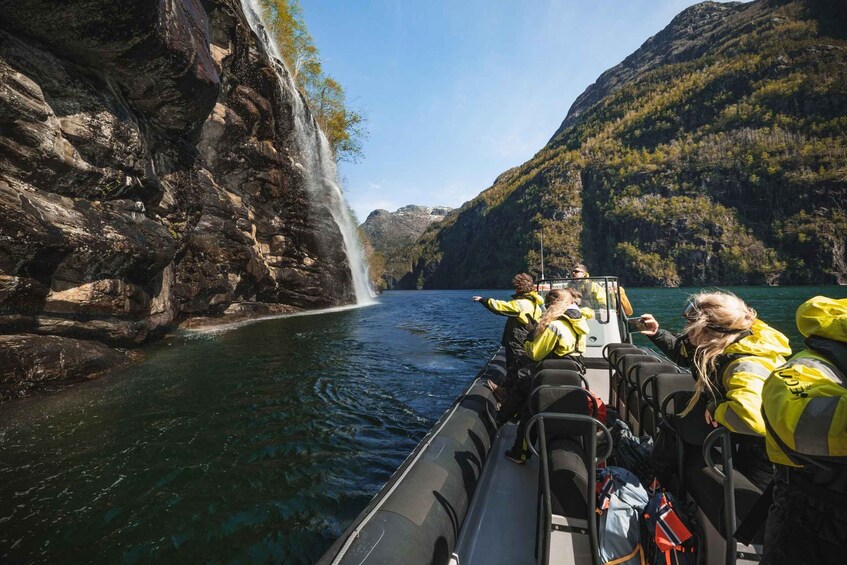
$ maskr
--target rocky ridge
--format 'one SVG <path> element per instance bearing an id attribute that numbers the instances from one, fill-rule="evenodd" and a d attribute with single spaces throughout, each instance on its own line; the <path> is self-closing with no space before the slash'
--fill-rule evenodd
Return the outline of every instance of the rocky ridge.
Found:
<path id="1" fill-rule="evenodd" d="M 442 221 L 453 209 L 446 207 L 432 207 L 413 205 L 407 205 L 393 212 L 382 209 L 374 210 L 360 226 L 361 231 L 369 241 L 375 252 L 381 257 L 372 262 L 372 267 L 384 261 L 385 267 L 382 277 L 386 288 L 393 288 L 399 278 L 409 270 L 409 249 L 431 224 Z"/>
<path id="2" fill-rule="evenodd" d="M 842 2 L 756 0 L 747 4 L 704 2 L 684 10 L 666 27 L 618 65 L 602 74 L 576 101 L 548 144 L 527 162 L 500 175 L 493 185 L 441 223 L 427 230 L 412 250 L 413 268 L 397 285 L 402 288 L 472 288 L 507 287 L 512 274 L 525 270 L 539 275 L 541 236 L 544 241 L 546 275 L 562 275 L 576 261 L 587 262 L 592 271 L 620 275 L 628 285 L 847 284 L 847 52 L 847 16 Z"/>

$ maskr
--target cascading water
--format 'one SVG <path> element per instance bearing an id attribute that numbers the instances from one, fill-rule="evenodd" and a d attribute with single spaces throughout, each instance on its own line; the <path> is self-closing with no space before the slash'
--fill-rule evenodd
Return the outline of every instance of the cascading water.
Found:
<path id="1" fill-rule="evenodd" d="M 326 205 L 340 231 L 351 272 L 357 304 L 370 303 L 375 295 L 369 286 L 367 269 L 363 256 L 362 248 L 338 183 L 336 164 L 326 137 L 304 105 L 291 74 L 287 71 L 277 45 L 272 36 L 267 33 L 262 18 L 263 8 L 258 0 L 241 0 L 242 9 L 252 30 L 263 43 L 274 67 L 283 93 L 293 103 L 294 135 L 300 157 L 307 189 L 312 199 Z"/>

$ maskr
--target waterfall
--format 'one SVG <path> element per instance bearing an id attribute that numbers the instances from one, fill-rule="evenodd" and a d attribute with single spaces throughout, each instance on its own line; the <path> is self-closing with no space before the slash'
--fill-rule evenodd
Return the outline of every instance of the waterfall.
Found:
<path id="1" fill-rule="evenodd" d="M 336 164 L 327 139 L 305 106 L 290 72 L 286 68 L 274 38 L 269 34 L 262 20 L 263 9 L 259 0 L 241 0 L 242 9 L 251 29 L 263 43 L 274 67 L 283 95 L 292 101 L 294 122 L 294 136 L 303 170 L 307 190 L 313 202 L 323 202 L 329 210 L 340 231 L 352 277 L 357 304 L 363 304 L 372 301 L 374 294 L 369 285 L 369 279 L 361 245 L 339 185 Z"/>

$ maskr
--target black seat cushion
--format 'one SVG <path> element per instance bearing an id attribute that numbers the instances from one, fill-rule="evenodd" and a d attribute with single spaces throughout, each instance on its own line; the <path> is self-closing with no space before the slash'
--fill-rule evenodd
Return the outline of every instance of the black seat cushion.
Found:
<path id="1" fill-rule="evenodd" d="M 545 369 L 534 374 L 531 390 L 543 385 L 562 385 L 575 386 L 579 387 L 583 384 L 580 372 L 569 370 L 561 370 Z"/>
<path id="2" fill-rule="evenodd" d="M 690 458 L 686 466 L 686 484 L 689 492 L 713 525 L 723 536 L 725 532 L 723 479 L 706 465 L 701 456 Z M 734 470 L 733 475 L 735 492 L 736 522 L 736 528 L 746 516 L 761 494 L 761 490 L 751 483 L 743 474 Z M 762 527 L 753 542 L 761 544 L 764 529 Z M 720 462 L 720 455 L 716 454 L 714 460 Z"/>
<path id="3" fill-rule="evenodd" d="M 615 367 L 622 376 L 626 376 L 630 370 L 634 365 L 646 362 L 659 362 L 659 359 L 655 356 L 651 354 L 641 352 L 641 353 L 626 354 L 621 356 L 617 361 Z"/>
<path id="4" fill-rule="evenodd" d="M 616 343 L 605 345 L 603 353 L 605 358 L 612 364 L 614 364 L 615 357 L 618 356 L 625 351 L 634 351 L 638 352 L 643 350 L 630 343 Z"/>
<path id="5" fill-rule="evenodd" d="M 549 447 L 550 482 L 551 490 L 551 506 L 554 514 L 583 519 L 587 517 L 588 505 L 586 498 L 586 491 L 588 484 L 588 468 L 585 462 L 585 455 L 579 440 L 575 438 L 558 438 Z"/>
<path id="6" fill-rule="evenodd" d="M 674 392 L 675 402 L 674 410 L 676 413 L 673 417 L 671 424 L 674 429 L 682 440 L 687 444 L 698 447 L 703 445 L 706 438 L 715 428 L 711 425 L 706 423 L 705 416 L 708 401 L 706 395 L 702 395 L 689 413 L 683 416 L 681 414 L 685 409 L 692 395 L 687 392 Z"/>
<path id="7" fill-rule="evenodd" d="M 555 369 L 556 370 L 571 370 L 583 373 L 585 368 L 576 360 L 568 358 L 560 358 L 558 359 L 546 359 L 540 362 L 538 366 L 539 370 Z"/>

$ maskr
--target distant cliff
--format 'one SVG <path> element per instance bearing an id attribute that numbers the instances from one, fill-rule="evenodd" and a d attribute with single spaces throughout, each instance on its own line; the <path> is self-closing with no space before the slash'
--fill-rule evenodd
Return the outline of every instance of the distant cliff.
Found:
<path id="1" fill-rule="evenodd" d="M 423 236 L 413 250 L 414 267 L 398 285 L 407 288 L 505 287 L 513 274 L 525 270 L 539 274 L 542 236 L 546 275 L 564 274 L 575 260 L 586 262 L 594 273 L 620 274 L 627 284 L 655 285 L 847 283 L 847 24 L 843 3 L 757 1 L 745 4 L 704 2 L 687 9 L 620 64 L 606 72 L 578 98 L 548 144 L 527 163 L 503 173 L 492 186 Z"/>
<path id="2" fill-rule="evenodd" d="M 371 270 L 383 268 L 381 276 L 385 288 L 393 288 L 399 278 L 410 270 L 410 248 L 431 224 L 442 221 L 452 209 L 447 207 L 433 207 L 409 205 L 392 212 L 381 209 L 371 212 L 365 222 L 359 228 L 372 246 L 374 254 L 371 261 Z"/>
<path id="3" fill-rule="evenodd" d="M 84 376 L 124 361 L 131 349 L 187 320 L 210 317 L 252 315 L 350 303 L 354 300 L 350 271 L 337 227 L 327 209 L 309 200 L 302 166 L 292 148 L 292 103 L 298 92 L 281 90 L 267 54 L 245 23 L 240 3 L 233 0 L 70 0 L 65 2 L 0 0 L 0 311 L 0 399 L 18 395 L 39 383 Z"/>

